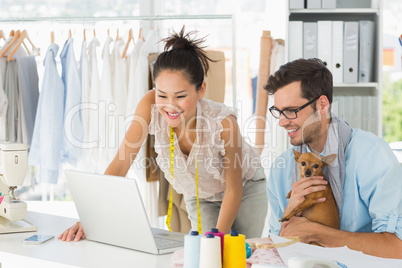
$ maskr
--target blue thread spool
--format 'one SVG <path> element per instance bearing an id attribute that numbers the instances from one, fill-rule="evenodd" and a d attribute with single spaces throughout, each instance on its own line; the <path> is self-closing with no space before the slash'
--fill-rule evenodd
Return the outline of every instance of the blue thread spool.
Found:
<path id="1" fill-rule="evenodd" d="M 251 256 L 252 252 L 251 246 L 246 242 L 245 244 L 246 246 L 246 258 L 249 258 Z"/>
<path id="2" fill-rule="evenodd" d="M 198 231 L 191 231 L 190 234 L 184 236 L 184 259 L 183 268 L 197 268 L 199 267 L 200 247 L 200 237 Z"/>

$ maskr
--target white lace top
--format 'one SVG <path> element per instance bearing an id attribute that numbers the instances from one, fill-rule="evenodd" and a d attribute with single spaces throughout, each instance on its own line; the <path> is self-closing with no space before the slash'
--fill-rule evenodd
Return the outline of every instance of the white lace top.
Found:
<path id="1" fill-rule="evenodd" d="M 200 99 L 197 105 L 197 135 L 196 146 L 193 146 L 188 156 L 182 153 L 178 144 L 176 133 L 175 134 L 175 160 L 173 186 L 176 191 L 183 194 L 188 197 L 192 197 L 196 196 L 195 164 L 195 153 L 197 155 L 199 186 L 199 194 L 200 198 L 212 201 L 221 201 L 223 197 L 223 193 L 225 189 L 225 173 L 223 167 L 222 158 L 225 154 L 224 142 L 221 138 L 221 133 L 223 129 L 221 121 L 229 115 L 233 115 L 237 117 L 237 110 L 220 103 L 205 99 Z M 167 180 L 171 182 L 169 150 L 170 146 L 170 127 L 159 112 L 155 105 L 152 109 L 151 121 L 149 128 L 149 133 L 155 135 L 155 150 L 157 154 L 156 162 L 164 173 Z M 242 161 L 236 158 L 236 162 L 242 166 L 243 186 L 247 180 L 252 178 L 256 170 L 260 165 L 259 157 L 255 149 L 254 149 L 242 139 Z"/>

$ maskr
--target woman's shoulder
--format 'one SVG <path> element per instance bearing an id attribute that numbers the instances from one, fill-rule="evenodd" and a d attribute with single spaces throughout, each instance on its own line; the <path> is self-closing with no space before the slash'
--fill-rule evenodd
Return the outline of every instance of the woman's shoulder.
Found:
<path id="1" fill-rule="evenodd" d="M 200 101 L 202 112 L 203 115 L 214 118 L 219 121 L 221 121 L 225 118 L 231 115 L 233 115 L 236 119 L 238 115 L 238 110 L 235 108 L 227 106 L 225 104 L 202 98 Z"/>
<path id="2" fill-rule="evenodd" d="M 152 105 L 155 104 L 155 94 L 156 94 L 154 89 L 150 90 L 149 90 L 144 96 L 142 100 L 148 104 Z"/>

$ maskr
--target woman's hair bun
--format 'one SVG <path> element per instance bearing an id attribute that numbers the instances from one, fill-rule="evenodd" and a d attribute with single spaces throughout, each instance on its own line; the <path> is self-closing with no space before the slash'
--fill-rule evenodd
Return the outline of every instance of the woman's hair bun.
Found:
<path id="1" fill-rule="evenodd" d="M 188 79 L 190 83 L 195 85 L 197 90 L 200 89 L 204 80 L 204 74 L 208 73 L 209 65 L 209 61 L 216 62 L 209 58 L 204 50 L 205 46 L 203 44 L 206 38 L 196 38 L 195 33 L 198 33 L 195 31 L 191 31 L 185 34 L 185 27 L 184 25 L 179 33 L 174 32 L 169 35 L 170 36 L 161 40 L 161 41 L 165 42 L 164 51 L 158 57 L 154 65 L 154 73 L 153 71 L 154 81 L 157 78 L 159 73 L 163 70 L 175 70 L 182 71 L 183 73 Z"/>
<path id="2" fill-rule="evenodd" d="M 162 40 L 162 41 L 166 42 L 165 43 L 164 51 L 169 51 L 167 50 L 172 49 L 195 50 L 196 52 L 201 51 L 206 47 L 201 45 L 205 41 L 205 37 L 203 38 L 195 39 L 191 39 L 191 36 L 196 34 L 198 32 L 196 31 L 191 31 L 187 33 L 185 33 L 185 27 L 184 25 L 179 33 L 174 32 L 168 37 Z"/>

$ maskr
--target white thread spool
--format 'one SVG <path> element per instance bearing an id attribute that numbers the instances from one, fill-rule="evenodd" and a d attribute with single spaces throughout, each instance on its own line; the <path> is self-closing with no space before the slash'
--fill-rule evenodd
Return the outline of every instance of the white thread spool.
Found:
<path id="1" fill-rule="evenodd" d="M 212 234 L 207 234 L 207 236 L 205 237 L 201 237 L 200 246 L 200 259 L 199 268 L 222 268 L 221 259 L 221 251 L 220 238 L 216 237 Z"/>

